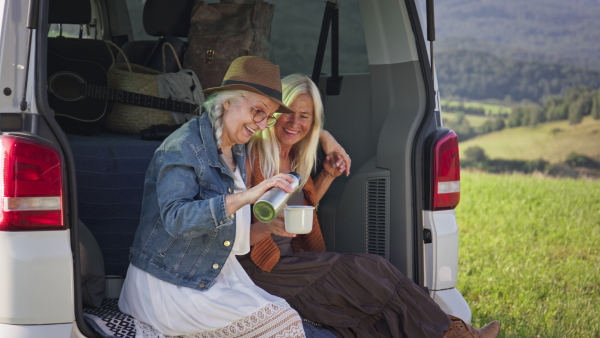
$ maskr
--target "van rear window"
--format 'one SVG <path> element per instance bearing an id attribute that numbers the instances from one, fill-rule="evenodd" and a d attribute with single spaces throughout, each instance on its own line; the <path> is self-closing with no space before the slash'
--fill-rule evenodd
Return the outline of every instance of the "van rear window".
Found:
<path id="1" fill-rule="evenodd" d="M 282 76 L 294 73 L 312 74 L 323 17 L 325 10 L 325 2 L 317 0 L 296 1 L 292 0 L 266 0 L 275 5 L 275 12 L 271 28 L 272 60 L 281 67 Z M 339 9 L 340 40 L 339 44 L 340 52 L 340 60 L 339 69 L 340 73 L 361 73 L 368 72 L 368 62 L 364 35 L 357 0 L 344 0 Z M 126 0 L 135 40 L 156 40 L 144 32 L 142 19 L 143 5 L 142 0 Z M 329 37 L 322 69 L 322 73 L 331 74 L 330 42 L 332 37 Z"/>

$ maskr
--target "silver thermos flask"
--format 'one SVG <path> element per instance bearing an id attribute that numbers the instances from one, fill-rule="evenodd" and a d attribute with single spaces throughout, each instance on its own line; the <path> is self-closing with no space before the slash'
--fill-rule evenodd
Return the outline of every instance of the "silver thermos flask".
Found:
<path id="1" fill-rule="evenodd" d="M 268 223 L 274 220 L 286 204 L 290 197 L 299 190 L 300 182 L 300 177 L 296 172 L 291 172 L 287 174 L 292 177 L 294 181 L 291 184 L 293 191 L 291 194 L 277 187 L 272 188 L 260 197 L 253 207 L 253 212 L 256 218 L 262 222 Z"/>

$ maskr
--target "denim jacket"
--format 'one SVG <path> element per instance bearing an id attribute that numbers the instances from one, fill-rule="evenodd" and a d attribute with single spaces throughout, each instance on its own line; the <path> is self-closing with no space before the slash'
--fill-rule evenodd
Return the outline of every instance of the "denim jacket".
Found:
<path id="1" fill-rule="evenodd" d="M 130 260 L 133 265 L 160 279 L 176 285 L 202 290 L 208 290 L 221 270 L 232 249 L 235 236 L 235 217 L 226 214 L 225 196 L 232 193 L 234 188 L 234 180 L 220 161 L 211 123 L 206 113 L 185 124 L 168 137 L 155 152 L 145 176 L 143 202 L 140 222 L 130 254 Z M 235 145 L 232 150 L 242 177 L 246 182 L 245 158 L 246 154 L 244 145 Z"/>

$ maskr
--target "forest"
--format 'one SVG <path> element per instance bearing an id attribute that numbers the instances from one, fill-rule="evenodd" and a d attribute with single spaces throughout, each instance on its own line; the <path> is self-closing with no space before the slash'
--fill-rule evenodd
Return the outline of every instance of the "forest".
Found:
<path id="1" fill-rule="evenodd" d="M 598 0 L 531 0 L 527 1 L 513 0 L 496 1 L 488 0 L 447 0 L 436 4 L 436 43 L 435 61 L 441 95 L 445 99 L 473 101 L 496 100 L 514 108 L 511 114 L 501 119 L 497 115 L 484 129 L 474 132 L 484 132 L 489 129 L 538 124 L 545 121 L 568 120 L 572 123 L 580 121 L 582 115 L 595 115 L 597 110 L 597 91 L 600 87 L 600 22 L 600 8 Z"/>
<path id="2" fill-rule="evenodd" d="M 568 88 L 564 95 L 545 96 L 540 104 L 534 102 L 515 104 L 509 114 L 494 114 L 487 112 L 482 108 L 467 107 L 463 104 L 453 105 L 442 103 L 442 111 L 459 114 L 457 119 L 448 122 L 447 126 L 455 131 L 463 141 L 480 135 L 508 128 L 523 126 L 534 126 L 540 123 L 553 121 L 568 120 L 571 125 L 579 124 L 585 116 L 590 116 L 595 120 L 600 120 L 600 90 L 595 90 L 582 86 Z M 479 126 L 472 127 L 465 115 L 487 116 L 487 120 Z"/>
<path id="3" fill-rule="evenodd" d="M 505 0 L 501 1 L 485 0 L 445 0 L 435 2 L 437 46 L 438 51 L 449 48 L 456 48 L 487 52 L 500 57 L 521 60 L 533 60 L 548 63 L 557 63 L 568 64 L 583 68 L 600 69 L 600 14 L 599 0 Z"/>
<path id="4" fill-rule="evenodd" d="M 446 50 L 436 53 L 436 59 L 437 73 L 442 95 L 446 97 L 457 97 L 470 100 L 483 100 L 487 99 L 508 100 L 519 102 L 525 100 L 541 104 L 549 96 L 564 94 L 570 88 L 581 85 L 593 89 L 600 89 L 600 70 L 586 69 L 570 65 L 544 63 L 536 61 L 522 61 L 499 57 L 485 52 L 469 50 Z"/>

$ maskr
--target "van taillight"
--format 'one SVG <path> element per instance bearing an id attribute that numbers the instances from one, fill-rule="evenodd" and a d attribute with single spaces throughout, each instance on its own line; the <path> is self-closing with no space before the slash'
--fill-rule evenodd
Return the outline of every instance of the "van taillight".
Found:
<path id="1" fill-rule="evenodd" d="M 62 187 L 60 155 L 57 151 L 44 145 L 17 137 L 0 137 L 0 161 L 2 168 L 0 175 L 0 231 L 60 230 L 65 229 L 63 220 L 62 205 Z"/>
<path id="2" fill-rule="evenodd" d="M 458 143 L 458 136 L 452 131 L 451 131 L 437 141 L 434 146 L 432 185 L 433 191 L 432 210 L 440 210 L 453 209 L 459 204 L 460 196 L 460 167 Z"/>

